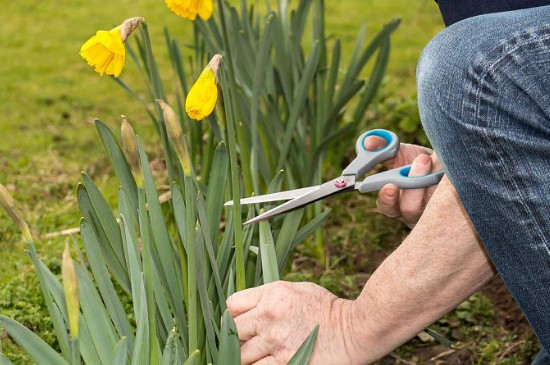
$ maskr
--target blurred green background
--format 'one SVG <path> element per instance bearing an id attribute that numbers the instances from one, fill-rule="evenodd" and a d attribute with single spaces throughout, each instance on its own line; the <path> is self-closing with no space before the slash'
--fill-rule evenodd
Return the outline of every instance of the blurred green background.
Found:
<path id="1" fill-rule="evenodd" d="M 164 26 L 183 46 L 192 36 L 192 24 L 171 13 L 161 0 L 120 0 L 108 1 L 88 0 L 54 1 L 36 0 L 14 1 L 0 0 L 0 180 L 21 204 L 26 217 L 38 236 L 78 226 L 79 216 L 75 192 L 81 170 L 85 170 L 108 197 L 114 198 L 117 187 L 93 123 L 94 118 L 99 118 L 117 130 L 121 113 L 128 117 L 137 133 L 144 139 L 152 156 L 159 156 L 160 150 L 153 127 L 141 106 L 108 77 L 96 74 L 78 54 L 80 46 L 99 29 L 109 29 L 128 17 L 141 16 L 146 18 L 162 76 L 168 84 L 174 76 L 169 65 L 163 34 Z M 391 127 L 405 134 L 403 139 L 423 141 L 416 109 L 415 72 L 417 59 L 426 43 L 444 27 L 435 2 L 431 0 L 326 0 L 327 35 L 341 38 L 345 66 L 361 26 L 366 25 L 371 38 L 386 23 L 395 18 L 402 18 L 402 23 L 393 36 L 389 66 L 377 103 L 369 112 L 369 126 Z M 374 202 L 373 197 L 361 197 L 356 201 L 344 198 L 329 203 L 336 212 L 331 217 L 346 216 L 349 206 L 362 204 L 361 216 L 348 220 L 332 219 L 326 229 L 327 246 L 334 252 L 325 268 L 299 257 L 287 279 L 316 281 L 341 295 L 351 297 L 357 294 L 375 265 L 399 242 L 408 231 L 399 224 L 373 214 Z M 461 351 L 466 351 L 465 360 L 453 363 L 506 364 L 524 364 L 536 349 L 536 342 L 529 330 L 520 334 L 501 329 L 497 319 L 509 307 L 497 308 L 484 295 L 476 295 L 439 323 L 446 335 L 462 340 Z M 17 230 L 0 211 L 0 313 L 14 317 L 48 339 L 53 339 L 33 271 L 24 252 L 25 248 Z M 433 358 L 446 351 L 431 343 L 416 340 L 390 356 L 385 363 L 431 363 L 422 348 L 437 349 L 429 355 Z M 39 253 L 56 273 L 65 236 L 42 240 L 38 247 Z M 122 79 L 139 93 L 143 84 L 133 63 L 128 58 Z M 4 348 L 17 363 L 26 363 L 25 358 L 11 342 L 4 340 Z M 367 222 L 360 227 L 353 224 L 354 220 Z"/>

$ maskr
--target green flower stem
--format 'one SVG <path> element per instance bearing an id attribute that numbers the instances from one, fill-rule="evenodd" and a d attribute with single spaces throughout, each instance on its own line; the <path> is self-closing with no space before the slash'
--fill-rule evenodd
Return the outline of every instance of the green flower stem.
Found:
<path id="1" fill-rule="evenodd" d="M 246 287 L 244 260 L 242 222 L 239 185 L 237 156 L 236 149 L 234 125 L 232 120 L 228 120 L 228 143 L 230 158 L 232 197 L 234 204 L 234 219 L 235 241 L 236 275 L 236 287 L 237 291 L 244 290 Z"/>
<path id="2" fill-rule="evenodd" d="M 248 143 L 245 138 L 245 128 L 243 123 L 236 123 L 237 139 L 239 143 L 240 152 L 242 164 L 242 169 L 244 185 L 246 194 L 250 196 L 254 191 L 250 162 L 251 158 L 251 153 L 249 150 Z M 236 89 L 232 87 L 232 91 Z M 260 192 L 256 192 L 257 195 Z"/>
<path id="3" fill-rule="evenodd" d="M 242 128 L 238 128 L 235 122 L 235 118 L 231 111 L 236 112 L 236 102 L 229 92 L 224 92 L 224 104 L 226 112 L 226 119 L 228 138 L 228 145 L 230 157 L 232 197 L 234 202 L 234 219 L 235 241 L 236 277 L 236 287 L 237 291 L 246 289 L 246 279 L 244 262 L 242 221 L 241 212 L 237 157 L 235 135 L 235 128 L 241 131 L 241 143 L 242 141 Z M 218 6 L 220 10 L 220 17 L 225 45 L 225 53 L 226 51 L 229 67 L 229 72 L 221 72 L 220 74 L 226 76 L 230 83 L 230 90 L 238 91 L 234 76 L 232 59 L 228 36 L 227 25 L 225 19 L 225 10 L 223 0 L 218 0 Z M 243 165 L 243 173 L 245 180 L 250 182 L 250 191 L 252 188 L 250 175 L 250 171 L 247 171 L 249 158 L 247 160 L 246 151 L 240 145 L 242 158 L 246 161 Z M 221 81 L 222 90 L 227 90 L 227 86 Z"/>
<path id="4" fill-rule="evenodd" d="M 73 365 L 77 365 L 81 364 L 80 351 L 79 346 L 79 342 L 78 337 L 76 337 L 70 340 L 71 358 L 71 364 Z"/>
<path id="5" fill-rule="evenodd" d="M 231 197 L 234 202 L 233 209 L 234 215 L 233 224 L 234 222 L 235 246 L 236 274 L 236 287 L 237 291 L 242 290 L 246 288 L 246 280 L 244 262 L 244 250 L 240 196 L 237 154 L 236 150 L 235 133 L 234 119 L 231 113 L 231 104 L 228 99 L 231 97 L 224 82 L 226 72 L 220 72 L 222 90 L 224 111 L 220 114 L 226 114 L 222 117 L 226 123 L 228 144 L 230 161 L 231 181 L 231 189 L 232 187 Z"/>
<path id="6" fill-rule="evenodd" d="M 153 280 L 153 267 L 150 237 L 144 233 L 148 231 L 148 226 L 145 220 L 147 219 L 146 210 L 146 197 L 144 187 L 140 186 L 138 190 L 139 209 L 140 229 L 142 233 L 142 249 L 143 271 L 144 282 L 147 302 L 147 307 L 149 334 L 151 347 L 150 350 L 150 364 L 158 364 L 159 345 L 157 340 L 156 327 L 156 307 L 154 299 Z"/>
<path id="7" fill-rule="evenodd" d="M 253 191 L 252 175 L 250 168 L 250 153 L 247 141 L 246 142 L 244 131 L 244 126 L 237 123 L 238 118 L 235 116 L 235 126 L 241 155 L 243 179 L 247 195 L 251 195 Z M 223 64 L 227 63 L 229 66 L 229 75 L 228 79 L 230 84 L 230 90 L 237 93 L 238 87 L 235 78 L 235 74 L 231 49 L 229 41 L 227 25 L 225 17 L 225 8 L 223 0 L 218 0 L 218 6 L 220 10 L 220 18 L 223 37 L 225 45 L 224 49 L 226 53 L 227 61 Z M 237 105 L 235 100 L 232 96 L 231 101 L 233 112 L 237 114 Z"/>
<path id="8" fill-rule="evenodd" d="M 188 260 L 188 315 L 189 337 L 189 354 L 198 349 L 199 332 L 198 331 L 198 314 L 196 268 L 195 235 L 195 207 L 196 193 L 192 175 L 184 175 L 186 210 L 186 235 Z"/>
<path id="9" fill-rule="evenodd" d="M 147 24 L 144 21 L 140 29 L 144 47 L 146 60 L 146 67 L 150 76 L 150 81 L 152 85 L 153 96 L 155 100 L 159 99 L 164 100 L 165 98 L 161 80 L 152 50 Z M 163 113 L 158 103 L 154 103 L 154 107 L 158 117 L 158 121 L 156 124 L 157 130 L 159 133 L 165 157 L 168 174 L 171 181 L 181 181 L 182 172 L 178 171 L 177 158 L 174 150 L 170 146 L 165 125 L 163 122 Z"/>

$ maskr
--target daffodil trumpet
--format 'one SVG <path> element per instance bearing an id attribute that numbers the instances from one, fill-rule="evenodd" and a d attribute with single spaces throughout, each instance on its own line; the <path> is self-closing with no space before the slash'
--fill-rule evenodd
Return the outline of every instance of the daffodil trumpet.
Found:
<path id="1" fill-rule="evenodd" d="M 141 17 L 134 17 L 126 20 L 120 25 L 108 31 L 100 30 L 86 42 L 82 46 L 79 53 L 95 71 L 101 74 L 113 75 L 115 77 L 119 77 L 125 64 L 126 52 L 124 44 L 130 35 L 145 19 Z"/>

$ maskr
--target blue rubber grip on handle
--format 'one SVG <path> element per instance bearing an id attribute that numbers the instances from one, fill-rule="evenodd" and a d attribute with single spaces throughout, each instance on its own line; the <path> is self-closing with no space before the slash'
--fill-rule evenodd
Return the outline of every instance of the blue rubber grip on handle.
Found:
<path id="1" fill-rule="evenodd" d="M 408 176 L 412 165 L 409 165 L 368 176 L 357 189 L 362 193 L 380 190 L 385 185 L 391 183 L 396 184 L 399 188 L 408 189 L 423 188 L 438 184 L 443 176 L 445 171 L 441 170 L 422 176 Z"/>
<path id="2" fill-rule="evenodd" d="M 364 133 L 357 139 L 355 147 L 357 155 L 355 159 L 343 170 L 342 175 L 354 175 L 358 177 L 363 175 L 378 164 L 388 160 L 394 158 L 398 151 L 400 143 L 399 139 L 395 133 L 384 129 L 374 129 Z M 367 150 L 364 146 L 364 140 L 370 136 L 377 136 L 382 138 L 386 141 L 386 145 L 378 150 L 372 151 Z"/>

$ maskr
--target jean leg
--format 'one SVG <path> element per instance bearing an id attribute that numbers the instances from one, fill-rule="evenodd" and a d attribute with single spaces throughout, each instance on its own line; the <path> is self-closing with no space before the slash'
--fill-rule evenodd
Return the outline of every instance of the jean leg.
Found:
<path id="1" fill-rule="evenodd" d="M 461 199 L 493 263 L 530 323 L 545 349 L 550 351 L 550 6 L 474 17 L 455 24 L 443 31 L 431 41 L 422 54 L 417 71 L 419 110 L 426 131 Z"/>
<path id="2" fill-rule="evenodd" d="M 531 365 L 550 365 L 550 359 L 548 356 L 548 355 L 544 349 L 542 349 L 537 355 L 533 361 Z"/>

